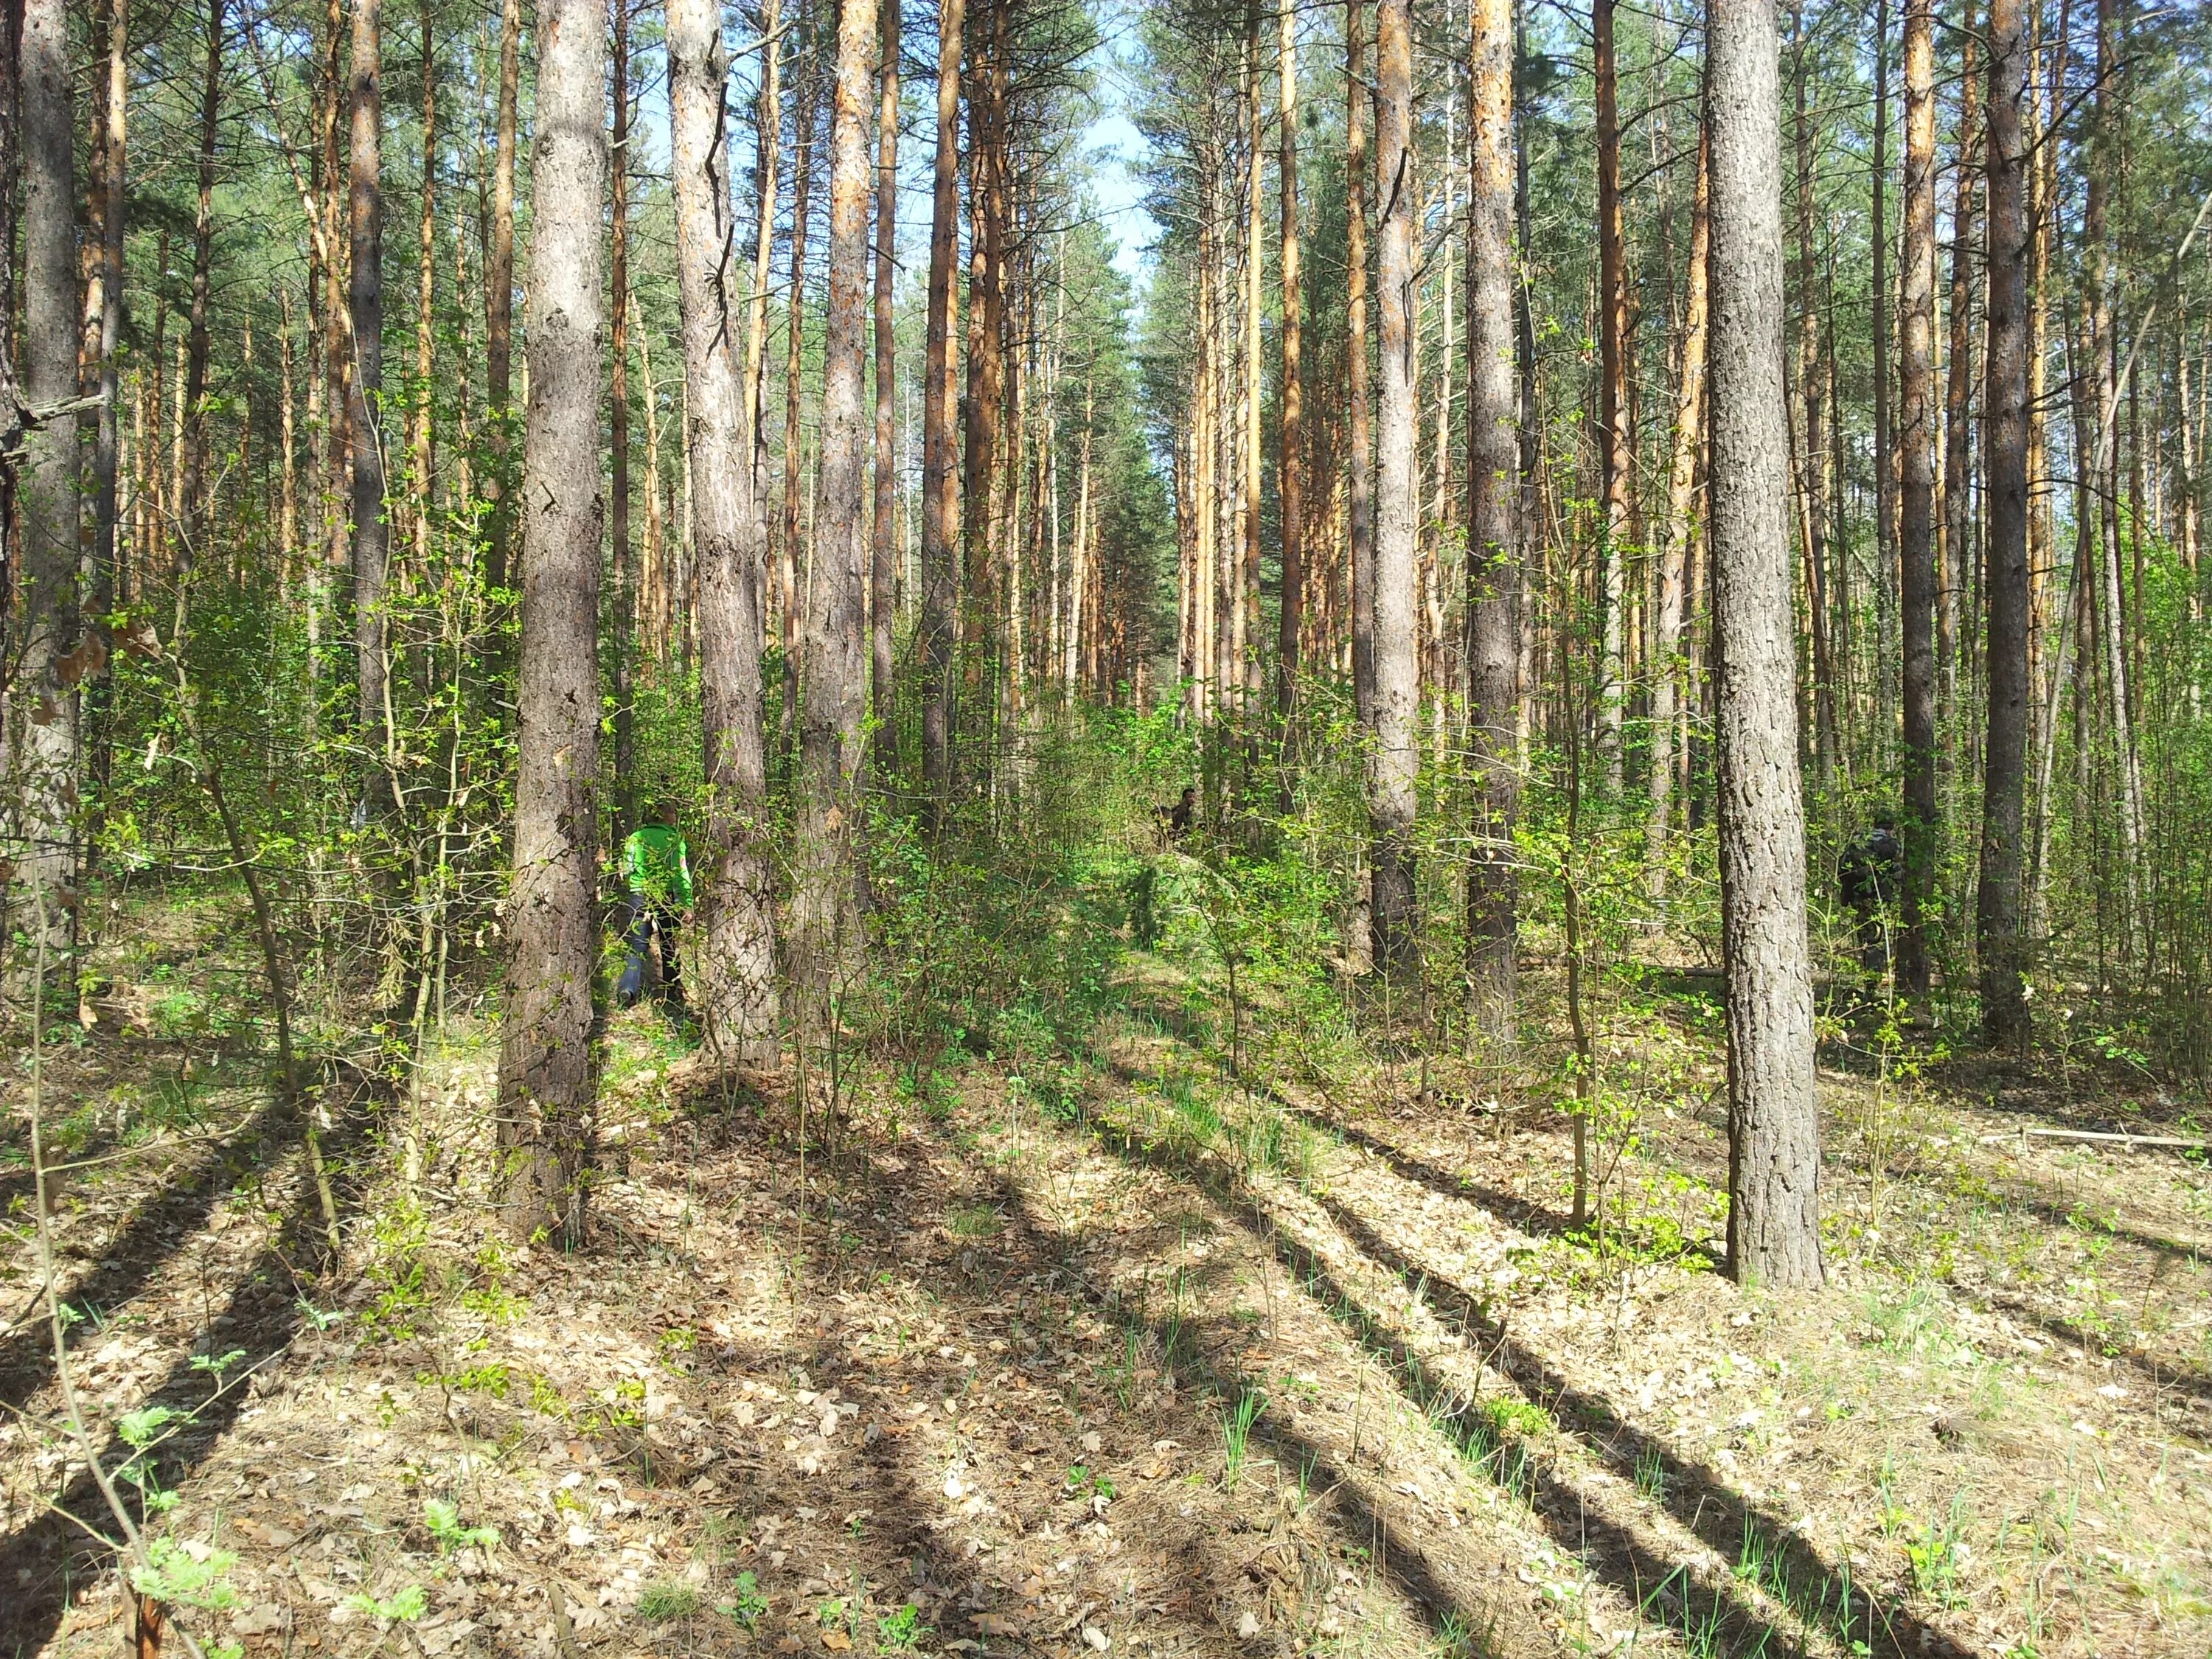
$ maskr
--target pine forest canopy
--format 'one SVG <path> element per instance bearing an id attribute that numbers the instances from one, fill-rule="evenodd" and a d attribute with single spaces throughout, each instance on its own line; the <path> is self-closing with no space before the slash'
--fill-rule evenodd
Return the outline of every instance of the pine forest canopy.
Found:
<path id="1" fill-rule="evenodd" d="M 2212 352 L 2212 10 L 2108 0 L 1777 0 L 1087 4 L 1085 0 L 6 0 L 0 228 L 5 231 L 4 821 L 11 1018 L 94 1006 L 93 957 L 135 895 L 211 882 L 237 900 L 289 1105 L 318 1091 L 333 1031 L 370 1031 L 398 1091 L 448 1018 L 496 1013 L 496 1186 L 512 1231 L 581 1242 L 597 1160 L 613 954 L 683 929 L 688 1042 L 718 1085 L 837 1089 L 846 1049 L 977 1038 L 1013 985 L 989 952 L 940 960 L 931 928 L 1008 909 L 1007 871 L 1041 869 L 1069 802 L 1148 795 L 1101 845 L 1187 847 L 1218 883 L 1306 881 L 1273 943 L 1201 906 L 1243 1020 L 1239 965 L 1296 933 L 1331 1008 L 1486 1066 L 1559 1050 L 1583 1224 L 1602 1061 L 1583 1000 L 1606 975 L 1706 973 L 1727 1054 L 1727 1267 L 1747 1284 L 1811 1286 L 1824 1277 L 1815 1058 L 1836 994 L 1890 973 L 1891 1037 L 2026 1059 L 2094 1028 L 2104 1054 L 2200 1089 L 2212 1066 L 2212 650 L 2203 546 Z M 623 896 L 623 840 L 647 823 L 682 826 L 696 912 Z M 1122 927 L 1147 944 L 1152 877 Z"/>

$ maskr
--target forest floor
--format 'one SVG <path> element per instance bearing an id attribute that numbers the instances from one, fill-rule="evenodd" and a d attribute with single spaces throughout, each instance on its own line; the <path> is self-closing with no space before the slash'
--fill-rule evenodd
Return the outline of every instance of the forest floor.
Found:
<path id="1" fill-rule="evenodd" d="M 1601 1232 L 1570 1225 L 1571 1133 L 1544 1073 L 1465 1073 L 1438 1055 L 1313 1064 L 1296 1023 L 1237 1012 L 1226 1036 L 1204 969 L 1116 938 L 1091 953 L 1103 988 L 1052 1070 L 975 1054 L 853 1087 L 836 1123 L 796 1124 L 791 1092 L 728 1103 L 700 1089 L 684 1046 L 649 1008 L 612 1022 L 591 1237 L 578 1253 L 503 1243 L 487 1200 L 492 1036 L 459 1022 L 410 1102 L 333 1101 L 319 1147 L 337 1175 L 343 1249 L 331 1265 L 301 1126 L 271 1110 L 219 1028 L 241 932 L 214 901 L 179 906 L 101 960 L 102 988 L 46 1062 L 47 1112 L 72 1163 L 52 1218 L 74 1330 L 70 1372 L 109 1468 L 132 1454 L 182 1622 L 251 1655 L 1176 1654 L 2205 1655 L 2212 1639 L 2212 1177 L 2201 1158 L 2029 1133 L 2045 1127 L 2172 1128 L 2181 1109 L 2118 1074 L 1887 1058 L 1841 1021 L 1823 1063 L 1829 1285 L 1810 1296 L 1747 1293 L 1714 1273 L 1726 1172 L 1712 988 L 1664 983 L 1595 1031 L 1601 1065 L 1668 1088 L 1599 1120 Z M 64 1512 L 104 1520 L 67 1431 L 33 1252 L 28 1171 L 0 1168 L 13 1230 L 0 1347 L 0 1654 L 123 1654 L 131 1619 L 106 1557 Z M 1565 1030 L 1555 974 L 1524 976 L 1531 1030 Z M 411 1186 L 398 1169 L 408 1123 L 422 1155 Z"/>

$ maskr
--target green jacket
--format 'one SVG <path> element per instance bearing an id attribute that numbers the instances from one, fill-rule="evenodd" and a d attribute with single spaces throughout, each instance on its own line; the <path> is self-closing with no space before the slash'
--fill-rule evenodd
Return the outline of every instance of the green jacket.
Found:
<path id="1" fill-rule="evenodd" d="M 692 904 L 693 893 L 685 841 L 680 830 L 660 823 L 644 824 L 628 836 L 623 844 L 623 871 L 629 890 L 657 903 L 681 908 Z"/>

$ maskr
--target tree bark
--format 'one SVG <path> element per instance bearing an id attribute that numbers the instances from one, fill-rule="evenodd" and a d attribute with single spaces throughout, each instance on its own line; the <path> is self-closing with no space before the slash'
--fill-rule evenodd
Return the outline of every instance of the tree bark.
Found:
<path id="1" fill-rule="evenodd" d="M 2027 154 L 2021 118 L 2027 93 L 2027 48 L 2021 0 L 1991 0 L 1988 34 L 1987 221 L 1986 466 L 1987 712 L 1977 925 L 1984 1041 L 1991 1047 L 2026 1043 L 2032 1028 L 2026 993 L 2027 946 L 2023 927 L 2022 846 L 2028 703 L 2027 422 Z"/>
<path id="2" fill-rule="evenodd" d="M 1891 687 L 1885 659 L 1897 579 L 1895 573 L 1894 478 L 1896 460 L 1890 384 L 1893 296 L 1888 272 L 1890 249 L 1887 210 L 1889 124 L 1889 0 L 1876 0 L 1874 18 L 1874 119 L 1871 135 L 1871 266 L 1872 426 L 1875 514 L 1876 623 L 1875 703 L 1885 727 L 1891 711 Z"/>
<path id="3" fill-rule="evenodd" d="M 744 375 L 739 392 L 744 458 L 746 558 L 753 572 L 751 580 L 757 609 L 766 604 L 764 589 L 769 550 L 765 419 L 763 395 L 770 279 L 778 182 L 781 102 L 781 7 L 777 0 L 764 0 L 762 14 L 763 67 L 755 115 L 757 169 L 755 237 Z M 648 383 L 647 423 L 653 423 L 652 388 Z"/>
<path id="4" fill-rule="evenodd" d="M 1705 421 L 1705 380 L 1709 329 L 1710 194 L 1711 184 L 1709 116 L 1701 110 L 1691 238 L 1686 272 L 1667 518 L 1663 528 L 1655 632 L 1645 848 L 1647 893 L 1655 903 L 1664 901 L 1667 882 L 1667 845 L 1671 831 L 1677 718 L 1681 693 L 1686 576 L 1697 528 L 1694 522 L 1697 466 Z"/>
<path id="5" fill-rule="evenodd" d="M 51 416 L 27 431 L 20 489 L 21 551 L 11 595 L 20 619 L 14 678 L 6 702 L 21 848 L 15 879 L 42 896 L 48 951 L 65 951 L 75 937 L 79 756 L 79 683 L 87 663 L 79 634 L 80 461 L 77 417 L 74 413 Z M 76 289 L 74 161 L 67 21 L 63 0 L 25 0 L 18 52 L 21 234 L 21 397 L 35 410 L 72 403 L 77 396 L 81 318 Z M 15 929 L 35 939 L 39 915 L 17 916 Z M 11 406 L 0 414 L 11 429 L 21 416 Z"/>
<path id="6" fill-rule="evenodd" d="M 1418 438 L 1413 360 L 1413 246 L 1411 146 L 1412 83 L 1410 0 L 1377 0 L 1376 185 L 1380 208 L 1377 283 L 1380 356 L 1379 466 L 1375 541 L 1375 758 L 1369 799 L 1372 837 L 1372 926 L 1376 960 L 1395 971 L 1412 966 L 1417 945 L 1413 830 L 1418 757 L 1414 728 L 1419 694 L 1414 451 Z"/>
<path id="7" fill-rule="evenodd" d="M 1235 693 L 1239 711 L 1256 712 L 1261 690 L 1259 628 L 1264 465 L 1262 429 L 1263 378 L 1261 268 L 1264 263 L 1264 185 L 1258 0 L 1247 0 L 1245 43 L 1245 212 L 1242 307 L 1243 322 L 1240 504 L 1237 605 L 1233 621 Z"/>
<path id="8" fill-rule="evenodd" d="M 505 1203 L 514 1231 L 526 1238 L 542 1231 L 574 1244 L 583 1235 L 590 1117 L 596 1087 L 594 990 L 600 933 L 596 897 L 599 704 L 598 634 L 603 514 L 599 417 L 604 325 L 601 215 L 606 170 L 605 100 L 606 19 L 604 0 L 537 0 L 537 108 L 531 185 L 534 210 L 526 301 L 529 376 L 525 439 L 523 580 L 514 868 L 507 912 L 509 955 L 500 1073 L 500 1137 L 506 1160 Z"/>
<path id="9" fill-rule="evenodd" d="M 1003 161 L 1004 11 L 1010 0 L 992 0 L 984 15 L 990 24 L 988 47 L 975 55 L 976 87 L 970 99 L 969 182 L 970 258 L 963 526 L 966 605 L 963 619 L 963 681 L 981 693 L 987 672 L 1003 665 L 987 661 L 987 625 L 999 615 L 1000 571 L 994 545 L 1003 472 L 1000 451 L 1006 390 L 1004 350 L 1004 182 L 1000 172 Z"/>
<path id="10" fill-rule="evenodd" d="M 1366 107 L 1372 100 L 1364 64 L 1365 0 L 1347 0 L 1346 90 L 1347 410 L 1350 449 L 1347 510 L 1355 712 L 1359 724 L 1371 737 L 1374 717 L 1373 446 L 1370 427 L 1370 373 L 1368 342 L 1367 154 Z"/>
<path id="11" fill-rule="evenodd" d="M 1467 302 L 1468 489 L 1468 635 L 1471 763 L 1474 769 L 1477 817 L 1468 874 L 1468 980 L 1472 1016 L 1483 1036 L 1494 1046 L 1510 1047 L 1516 1034 L 1516 880 L 1513 836 L 1518 796 L 1519 611 L 1522 556 L 1519 517 L 1518 392 L 1515 374 L 1513 238 L 1516 187 L 1511 0 L 1475 0 L 1471 9 Z"/>
<path id="12" fill-rule="evenodd" d="M 183 422 L 181 482 L 172 510 L 182 529 L 175 567 L 180 584 L 187 579 L 204 547 L 208 532 L 205 472 L 209 442 L 207 429 L 207 386 L 210 355 L 210 313 L 211 296 L 215 154 L 220 116 L 225 0 L 209 0 L 196 163 L 197 185 L 191 285 L 185 374 L 179 406 Z"/>
<path id="13" fill-rule="evenodd" d="M 708 790 L 700 863 L 703 948 L 696 953 L 691 974 L 707 1043 L 722 1066 L 774 1069 L 777 1054 L 773 854 L 770 845 L 761 668 L 762 608 L 750 489 L 750 420 L 743 408 L 728 272 L 732 232 L 719 5 L 715 0 L 668 0 L 667 24 L 680 321 L 689 397 L 684 438 L 692 475 L 692 541 L 699 599 L 704 771 Z"/>
<path id="14" fill-rule="evenodd" d="M 614 762 L 611 808 L 612 842 L 618 847 L 637 818 L 635 679 L 636 622 L 635 554 L 629 526 L 630 404 L 629 389 L 629 162 L 631 131 L 629 52 L 629 0 L 608 0 L 611 20 L 611 132 L 610 191 L 609 538 L 614 629 L 612 672 Z M 726 309 L 719 322 L 726 337 L 729 319 Z M 732 424 L 732 437 L 742 437 L 742 426 Z M 727 209 L 721 218 L 726 245 Z"/>
<path id="15" fill-rule="evenodd" d="M 434 367 L 435 178 L 437 164 L 436 82 L 433 0 L 422 0 L 419 13 L 422 143 L 422 185 L 418 201 L 415 380 L 411 403 L 412 430 L 410 435 L 409 490 L 414 498 L 413 526 L 414 555 L 418 571 L 427 570 L 430 552 L 433 496 L 432 478 L 434 404 L 432 383 Z"/>
<path id="16" fill-rule="evenodd" d="M 1729 1270 L 1741 1283 L 1783 1288 L 1818 1285 L 1824 1277 L 1819 1229 L 1820 1165 L 1812 994 L 1806 916 L 1804 824 L 1798 750 L 1787 500 L 1778 45 L 1772 0 L 1716 0 L 1709 11 L 1713 419 L 1711 539 L 1720 664 L 1718 714 L 1719 836 L 1729 1045 Z"/>
<path id="17" fill-rule="evenodd" d="M 800 696 L 800 625 L 804 605 L 799 565 L 803 486 L 801 473 L 805 285 L 812 175 L 812 142 L 816 124 L 817 75 L 806 59 L 803 46 L 794 63 L 793 202 L 787 285 L 781 529 L 778 558 L 778 593 L 782 647 L 781 701 L 779 715 L 780 742 L 787 760 L 796 735 Z M 803 28 L 806 15 L 802 8 L 796 23 Z"/>
<path id="18" fill-rule="evenodd" d="M 511 454 L 511 382 L 514 199 L 520 76 L 521 0 L 501 0 L 498 91 L 495 117 L 496 148 L 492 184 L 489 244 L 486 258 L 486 371 L 489 445 L 494 474 L 485 490 L 489 501 L 483 574 L 488 589 L 509 588 L 515 484 Z"/>
<path id="19" fill-rule="evenodd" d="M 1812 661 L 1815 775 L 1822 790 L 1832 784 L 1838 745 L 1826 562 L 1828 542 L 1826 449 L 1823 439 L 1823 392 L 1826 378 L 1820 344 L 1814 239 L 1814 156 L 1813 127 L 1808 100 L 1808 45 L 1801 3 L 1792 7 L 1793 77 L 1795 90 L 1794 133 L 1796 167 L 1796 285 L 1799 309 L 1797 377 L 1804 431 L 1798 453 L 1804 512 L 1802 526 Z"/>
<path id="20" fill-rule="evenodd" d="M 1932 0 L 1907 0 L 1902 56 L 1905 99 L 1899 440 L 1901 445 L 1899 534 L 1903 754 L 1903 905 L 1896 974 L 1900 986 L 1914 996 L 1926 995 L 1931 981 L 1927 930 L 1939 820 L 1936 792 L 1936 672 L 1935 621 L 1938 583 L 1935 530 L 1935 461 L 1937 418 L 1934 375 L 1936 249 L 1936 129 Z"/>
<path id="21" fill-rule="evenodd" d="M 890 785 L 896 763 L 894 650 L 897 565 L 896 483 L 901 464 L 896 445 L 894 298 L 900 96 L 901 0 L 880 0 L 882 16 L 877 173 L 873 311 L 875 374 L 874 507 L 870 583 L 871 711 L 874 724 L 874 763 L 880 784 Z"/>
<path id="22" fill-rule="evenodd" d="M 960 68 L 964 0 L 941 0 L 931 236 L 925 352 L 923 511 L 921 552 L 923 781 L 933 813 L 941 814 L 948 805 L 951 778 L 955 550 L 961 534 L 961 496 L 956 425 L 957 412 L 952 351 L 957 312 Z"/>
<path id="23" fill-rule="evenodd" d="M 381 423 L 382 320 L 380 146 L 380 0 L 353 0 L 349 78 L 350 125 L 349 178 L 349 307 L 354 349 L 349 416 L 352 483 L 352 591 L 356 651 L 356 731 L 363 747 L 361 799 L 370 818 L 391 810 L 393 732 L 389 723 L 386 604 L 389 556 Z"/>
<path id="24" fill-rule="evenodd" d="M 97 599 L 111 606 L 117 590 L 120 431 L 119 349 L 125 301 L 124 291 L 127 218 L 128 0 L 110 0 L 107 19 L 101 158 L 105 171 L 99 261 L 98 388 L 101 398 L 94 453 L 94 545 L 93 566 Z"/>
<path id="25" fill-rule="evenodd" d="M 1305 508 L 1302 350 L 1303 302 L 1297 168 L 1297 71 L 1294 6 L 1279 6 L 1278 44 L 1279 93 L 1279 173 L 1282 351 L 1283 360 L 1279 438 L 1279 488 L 1280 519 L 1280 596 L 1278 636 L 1278 714 L 1286 726 L 1295 713 L 1306 578 L 1304 538 Z"/>
<path id="26" fill-rule="evenodd" d="M 2102 496 L 2102 579 L 2097 598 L 2101 608 L 2106 704 L 2119 799 L 2127 913 L 2121 932 L 2124 951 L 2141 919 L 2142 821 L 2139 776 L 2134 743 L 2129 637 L 2135 631 L 2124 592 L 2118 466 L 2118 345 L 2112 297 L 2116 278 L 2108 222 L 2108 200 L 2121 165 L 2109 88 L 2117 71 L 2112 52 L 2112 0 L 2096 0 L 2096 49 L 2093 124 L 2082 234 L 2082 252 L 2087 292 L 2089 371 L 2096 393 L 2097 435 L 2093 488 Z M 2140 545 L 2140 517 L 2129 517 Z"/>
<path id="27" fill-rule="evenodd" d="M 1600 411 L 1599 417 L 1604 542 L 1601 547 L 1602 676 L 1599 698 L 1600 744 L 1609 791 L 1619 793 L 1623 776 L 1626 586 L 1625 563 L 1630 542 L 1634 436 L 1628 425 L 1629 306 L 1621 191 L 1614 17 L 1616 0 L 1592 0 L 1599 258 Z"/>
<path id="28" fill-rule="evenodd" d="M 95 791 L 94 817 L 88 821 L 84 837 L 87 861 L 97 859 L 112 753 L 112 722 L 108 714 L 112 686 L 106 618 L 115 611 L 121 590 L 119 561 L 128 550 L 118 540 L 122 396 L 119 374 L 127 219 L 128 56 L 128 0 L 109 0 L 98 35 L 106 59 L 97 64 L 103 82 L 95 148 L 98 240 L 88 289 L 88 349 L 100 402 L 92 449 L 93 547 L 87 577 L 93 629 L 101 641 L 88 665 L 83 722 L 92 750 L 88 769 Z"/>
<path id="29" fill-rule="evenodd" d="M 1976 204 L 1974 155 L 1979 134 L 1975 60 L 1978 35 L 1974 0 L 1967 0 L 1962 33 L 1960 118 L 1949 277 L 1942 495 L 1942 543 L 1936 617 L 1939 743 L 1948 748 L 1958 697 L 1958 665 L 1961 653 L 1960 602 L 1969 563 L 1973 519 L 1971 464 L 1972 322 Z"/>
<path id="30" fill-rule="evenodd" d="M 856 798 L 866 694 L 866 551 L 862 540 L 861 496 L 865 473 L 863 293 L 867 228 L 869 81 L 878 24 L 874 0 L 843 0 L 839 9 L 831 123 L 828 264 L 822 404 L 821 494 L 806 611 L 793 921 L 801 980 L 825 997 L 848 940 L 855 895 Z"/>
<path id="31" fill-rule="evenodd" d="M 347 100 L 344 66 L 346 19 L 343 0 L 326 0 L 323 98 L 320 112 L 319 179 L 321 233 L 319 241 L 323 282 L 320 318 L 324 363 L 324 473 L 318 497 L 316 588 L 327 588 L 350 558 L 350 387 L 354 368 L 346 276 L 345 198 L 341 137 Z M 310 646 L 319 627 L 321 592 L 311 599 Z"/>

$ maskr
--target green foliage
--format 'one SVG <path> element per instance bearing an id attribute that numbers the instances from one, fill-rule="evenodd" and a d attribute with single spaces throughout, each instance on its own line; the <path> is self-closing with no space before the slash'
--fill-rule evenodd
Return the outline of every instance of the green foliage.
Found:
<path id="1" fill-rule="evenodd" d="M 387 1600 L 363 1591 L 346 1596 L 343 1604 L 356 1612 L 389 1625 L 410 1625 L 420 1620 L 428 1612 L 428 1596 L 421 1584 L 407 1584 Z"/>
<path id="2" fill-rule="evenodd" d="M 1258 1390 L 1247 1390 L 1224 1413 L 1221 1430 L 1224 1449 L 1224 1485 L 1232 1492 L 1240 1483 L 1247 1459 L 1249 1438 L 1253 1425 L 1267 1404 L 1267 1395 Z"/>
<path id="3" fill-rule="evenodd" d="M 236 1595 L 227 1577 L 238 1560 L 234 1553 L 203 1546 L 188 1546 L 166 1536 L 154 1539 L 148 1546 L 146 1565 L 132 1567 L 130 1576 L 134 1590 L 159 1601 L 204 1610 L 222 1610 L 235 1605 Z"/>
<path id="4" fill-rule="evenodd" d="M 640 1591 L 637 1605 L 638 1615 L 649 1623 L 666 1623 L 688 1618 L 698 1612 L 704 1601 L 698 1589 L 686 1583 L 663 1580 L 648 1583 Z"/>
<path id="5" fill-rule="evenodd" d="M 487 1525 L 464 1525 L 457 1506 L 446 1500 L 433 1498 L 425 1500 L 423 1506 L 424 1524 L 442 1554 L 450 1554 L 462 1548 L 492 1549 L 498 1546 L 501 1535 L 496 1528 Z"/>
<path id="6" fill-rule="evenodd" d="M 731 1602 L 721 1604 L 720 1610 L 749 1631 L 755 1630 L 769 1609 L 769 1600 L 760 1591 L 756 1575 L 749 1570 L 738 1573 L 732 1586 L 733 1598 Z"/>
<path id="7" fill-rule="evenodd" d="M 876 1620 L 878 1646 L 885 1652 L 910 1652 L 915 1650 L 922 1638 L 931 1632 L 933 1627 L 921 1622 L 918 1607 L 909 1604 L 902 1606 L 890 1613 L 880 1616 Z"/>

